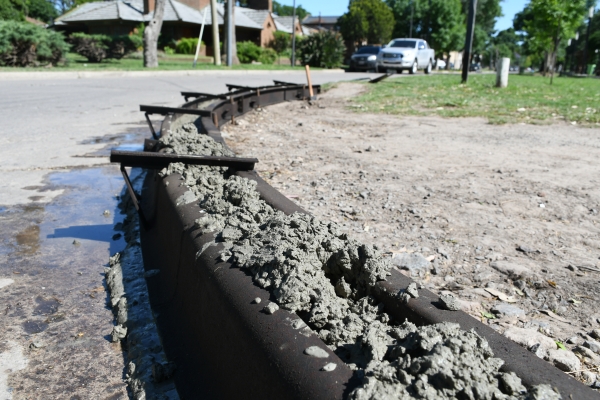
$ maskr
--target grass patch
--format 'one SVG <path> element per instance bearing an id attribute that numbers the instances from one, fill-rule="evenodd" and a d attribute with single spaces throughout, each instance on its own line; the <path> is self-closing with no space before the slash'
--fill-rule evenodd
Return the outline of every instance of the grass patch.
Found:
<path id="1" fill-rule="evenodd" d="M 89 63 L 86 58 L 75 53 L 68 53 L 65 65 L 49 68 L 44 67 L 34 68 L 0 67 L 0 71 L 122 71 L 163 70 L 293 70 L 303 70 L 303 67 L 297 67 L 293 68 L 289 65 L 265 64 L 260 65 L 252 64 L 242 64 L 231 67 L 221 66 L 216 66 L 210 62 L 210 59 L 204 58 L 200 58 L 195 69 L 192 66 L 194 56 L 177 54 L 171 55 L 167 55 L 163 58 L 159 58 L 159 68 L 149 69 L 143 67 L 143 59 L 138 58 L 128 57 L 118 60 L 110 59 L 104 60 L 100 63 Z"/>
<path id="2" fill-rule="evenodd" d="M 356 111 L 418 116 L 435 115 L 446 117 L 485 117 L 493 124 L 516 123 L 548 124 L 557 121 L 565 121 L 571 123 L 592 126 L 600 126 L 600 79 L 555 78 L 553 86 L 549 84 L 549 79 L 538 76 L 530 76 L 510 75 L 508 88 L 500 89 L 495 87 L 495 75 L 471 75 L 467 85 L 460 85 L 460 75 L 432 75 L 388 80 L 369 87 L 368 92 L 358 97 L 352 107 Z"/>

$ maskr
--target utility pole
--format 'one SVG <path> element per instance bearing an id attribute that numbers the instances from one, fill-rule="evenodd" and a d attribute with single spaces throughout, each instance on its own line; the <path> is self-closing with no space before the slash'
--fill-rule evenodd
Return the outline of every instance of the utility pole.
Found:
<path id="1" fill-rule="evenodd" d="M 296 13 L 296 9 L 295 5 L 296 1 L 294 0 L 293 3 L 293 16 L 292 37 L 292 48 L 291 63 L 291 67 L 294 68 L 296 63 L 295 56 L 295 46 L 296 42 L 295 27 Z"/>
<path id="2" fill-rule="evenodd" d="M 227 0 L 226 8 L 227 20 L 226 28 L 227 34 L 226 33 L 227 40 L 226 51 L 227 59 L 227 66 L 230 67 L 233 65 L 233 0 Z"/>
<path id="3" fill-rule="evenodd" d="M 210 5 L 211 9 L 212 31 L 213 40 L 214 58 L 214 64 L 220 67 L 221 63 L 221 55 L 219 35 L 218 20 L 216 2 L 216 0 L 211 0 Z"/>
<path id="4" fill-rule="evenodd" d="M 410 25 L 410 29 L 409 38 L 412 38 L 413 26 L 414 8 L 414 1 L 416 0 L 411 0 L 411 10 Z"/>
<path id="5" fill-rule="evenodd" d="M 467 26 L 467 30 L 464 53 L 463 54 L 462 77 L 462 83 L 465 84 L 467 83 L 470 64 L 471 55 L 473 40 L 475 24 L 476 10 L 477 4 L 477 0 L 470 0 L 469 3 Z"/>
<path id="6" fill-rule="evenodd" d="M 594 15 L 594 6 L 593 6 L 589 8 L 589 20 L 588 24 L 586 37 L 584 50 L 583 59 L 583 70 L 582 72 L 587 75 L 587 69 L 588 49 L 588 45 L 591 27 L 592 19 Z"/>

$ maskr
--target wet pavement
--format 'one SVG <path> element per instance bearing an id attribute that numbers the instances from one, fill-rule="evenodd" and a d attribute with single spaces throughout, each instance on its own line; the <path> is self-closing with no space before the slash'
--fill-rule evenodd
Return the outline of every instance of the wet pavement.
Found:
<path id="1" fill-rule="evenodd" d="M 126 386 L 123 381 L 123 352 L 119 345 L 112 344 L 109 337 L 113 324 L 113 315 L 106 303 L 107 297 L 104 280 L 104 268 L 109 254 L 113 254 L 124 247 L 124 241 L 114 227 L 122 221 L 122 216 L 117 208 L 117 198 L 123 185 L 116 166 L 51 173 L 39 191 L 61 187 L 65 192 L 46 205 L 29 205 L 13 207 L 0 213 L 0 277 L 14 281 L 0 289 L 1 318 L 0 323 L 0 353 L 12 352 L 11 360 L 4 360 L 4 366 L 13 371 L 7 382 L 14 399 L 45 398 L 95 398 L 118 399 L 127 397 Z"/>

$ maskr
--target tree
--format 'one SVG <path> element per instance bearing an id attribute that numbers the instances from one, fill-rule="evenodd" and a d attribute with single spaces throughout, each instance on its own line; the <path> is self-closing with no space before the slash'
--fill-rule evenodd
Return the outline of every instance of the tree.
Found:
<path id="1" fill-rule="evenodd" d="M 293 16 L 293 6 L 283 5 L 276 1 L 273 1 L 273 12 L 279 16 Z M 296 15 L 299 19 L 301 21 L 307 16 L 311 14 L 300 5 L 296 7 Z"/>
<path id="2" fill-rule="evenodd" d="M 531 0 L 529 6 L 531 9 L 532 19 L 527 22 L 525 26 L 525 30 L 530 40 L 534 41 L 538 48 L 544 50 L 548 55 L 546 59 L 545 71 L 551 71 L 551 84 L 558 51 L 562 40 L 568 38 L 572 37 L 577 29 L 583 21 L 585 13 L 585 0 Z"/>
<path id="3" fill-rule="evenodd" d="M 57 17 L 58 17 L 58 13 L 52 2 L 48 0 L 27 0 L 27 14 L 28 16 L 39 20 L 48 23 Z"/>
<path id="4" fill-rule="evenodd" d="M 9 20 L 16 21 L 24 21 L 25 11 L 22 3 L 16 0 L 0 0 L 0 20 L 9 21 Z"/>
<path id="5" fill-rule="evenodd" d="M 144 48 L 143 54 L 144 60 L 144 67 L 151 68 L 158 68 L 158 39 L 161 31 L 165 8 L 166 0 L 156 0 L 155 4 L 155 8 L 152 20 L 149 22 L 144 31 L 144 42 L 143 40 Z"/>
<path id="6" fill-rule="evenodd" d="M 350 0 L 349 11 L 340 17 L 338 24 L 341 33 L 345 40 L 355 43 L 361 44 L 364 42 L 375 44 L 382 43 L 387 43 L 391 38 L 394 25 L 394 17 L 392 11 L 388 5 L 381 0 Z"/>
<path id="7" fill-rule="evenodd" d="M 473 41 L 472 54 L 474 55 L 483 53 L 488 46 L 495 32 L 494 28 L 497 18 L 502 17 L 502 9 L 500 3 L 501 0 L 477 0 L 476 21 Z M 463 4 L 463 11 L 466 17 L 469 1 L 470 0 L 460 0 Z"/>
<path id="8" fill-rule="evenodd" d="M 462 7 L 461 0 L 424 0 L 420 1 L 412 0 L 388 0 L 388 5 L 392 8 L 396 22 L 394 32 L 394 37 L 416 37 L 426 39 L 436 52 L 449 56 L 450 52 L 461 48 L 464 44 L 465 28 L 465 18 Z M 446 62 L 447 68 L 449 68 L 449 62 Z"/>

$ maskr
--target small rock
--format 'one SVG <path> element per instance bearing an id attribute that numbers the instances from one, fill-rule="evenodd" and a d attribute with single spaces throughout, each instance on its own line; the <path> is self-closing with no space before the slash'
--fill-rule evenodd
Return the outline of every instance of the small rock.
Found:
<path id="1" fill-rule="evenodd" d="M 279 306 L 275 303 L 272 302 L 263 308 L 263 311 L 267 314 L 271 315 L 275 313 L 278 309 L 279 311 Z"/>
<path id="2" fill-rule="evenodd" d="M 537 331 L 537 329 L 533 328 L 528 329 L 515 327 L 511 327 L 504 332 L 504 336 L 529 349 L 534 349 L 541 354 L 546 355 L 548 351 L 555 350 L 557 346 L 554 340 Z M 541 346 L 536 347 L 537 343 Z"/>
<path id="3" fill-rule="evenodd" d="M 517 250 L 522 252 L 525 253 L 533 253 L 537 252 L 537 250 L 533 248 L 522 244 L 517 247 Z"/>
<path id="4" fill-rule="evenodd" d="M 587 384 L 590 385 L 596 382 L 597 377 L 596 374 L 590 371 L 583 371 L 582 374 L 583 381 Z"/>
<path id="5" fill-rule="evenodd" d="M 398 294 L 398 297 L 401 303 L 406 304 L 408 304 L 411 298 L 411 297 L 408 293 L 404 292 L 402 292 Z"/>
<path id="6" fill-rule="evenodd" d="M 307 326 L 302 319 L 297 319 L 293 321 L 292 321 L 291 325 L 293 329 L 299 329 L 303 328 Z"/>
<path id="7" fill-rule="evenodd" d="M 505 261 L 495 261 L 490 264 L 491 267 L 497 271 L 511 277 L 521 277 L 526 276 L 531 274 L 530 269 L 521 265 L 520 265 Z"/>
<path id="8" fill-rule="evenodd" d="M 426 269 L 430 267 L 431 264 L 425 257 L 418 253 L 400 253 L 395 255 L 392 259 L 392 263 L 399 268 L 407 270 L 411 272 L 411 276 L 418 276 L 420 272 L 425 272 Z"/>
<path id="9" fill-rule="evenodd" d="M 594 352 L 587 348 L 582 346 L 576 346 L 572 351 L 576 352 L 589 359 L 596 362 L 600 362 L 600 357 L 594 353 Z"/>
<path id="10" fill-rule="evenodd" d="M 360 192 L 360 197 L 364 199 L 367 199 L 369 195 L 369 192 L 363 191 L 364 192 Z"/>
<path id="11" fill-rule="evenodd" d="M 440 301 L 442 305 L 445 309 L 453 311 L 457 311 L 461 309 L 458 300 L 451 294 L 444 294 L 440 296 Z"/>
<path id="12" fill-rule="evenodd" d="M 337 364 L 333 363 L 329 363 L 322 367 L 321 370 L 322 371 L 330 372 L 335 370 L 337 366 Z"/>
<path id="13" fill-rule="evenodd" d="M 600 380 L 598 380 L 592 385 L 590 386 L 595 389 L 600 389 Z"/>
<path id="14" fill-rule="evenodd" d="M 576 336 L 574 336 L 569 338 L 565 341 L 569 344 L 571 344 L 575 345 L 579 343 L 579 338 Z"/>
<path id="15" fill-rule="evenodd" d="M 79 241 L 75 239 L 76 240 L 73 240 L 72 244 L 77 246 L 81 244 L 80 241 Z"/>
<path id="16" fill-rule="evenodd" d="M 34 350 L 40 349 L 40 348 L 44 347 L 43 343 L 37 341 L 35 342 L 30 343 L 29 348 L 29 349 Z"/>
<path id="17" fill-rule="evenodd" d="M 586 340 L 583 344 L 583 346 L 589 349 L 595 353 L 598 354 L 600 354 L 600 343 L 592 340 Z"/>
<path id="18" fill-rule="evenodd" d="M 106 216 L 110 216 L 111 212 L 108 210 L 104 210 L 103 215 Z"/>
<path id="19" fill-rule="evenodd" d="M 254 304 L 260 304 L 261 302 L 262 301 L 260 297 L 256 297 L 253 301 Z"/>
<path id="20" fill-rule="evenodd" d="M 510 304 L 506 303 L 499 303 L 493 307 L 491 311 L 495 314 L 497 314 L 507 316 L 516 316 L 525 315 L 525 311 L 522 309 Z"/>
<path id="21" fill-rule="evenodd" d="M 575 371 L 581 369 L 581 362 L 573 352 L 566 350 L 556 349 L 558 350 L 550 350 L 548 353 L 548 360 L 552 363 L 558 368 L 566 372 L 570 372 Z"/>
<path id="22" fill-rule="evenodd" d="M 540 192 L 536 195 L 539 197 L 546 197 L 546 194 L 544 192 Z"/>
<path id="23" fill-rule="evenodd" d="M 595 329 L 590 332 L 590 336 L 596 339 L 600 339 L 600 329 Z"/>
<path id="24" fill-rule="evenodd" d="M 330 356 L 329 355 L 326 351 L 321 348 L 317 346 L 310 346 L 304 350 L 304 354 L 314 357 L 319 358 L 327 358 Z"/>

